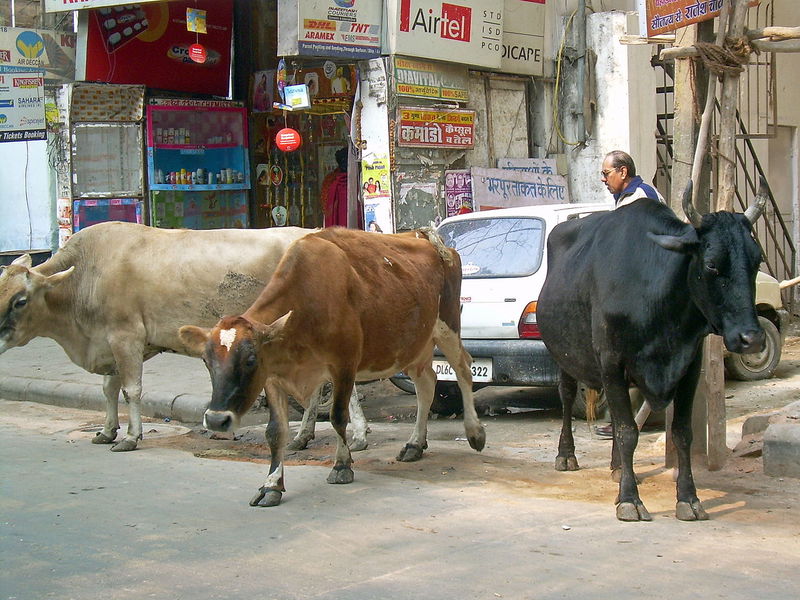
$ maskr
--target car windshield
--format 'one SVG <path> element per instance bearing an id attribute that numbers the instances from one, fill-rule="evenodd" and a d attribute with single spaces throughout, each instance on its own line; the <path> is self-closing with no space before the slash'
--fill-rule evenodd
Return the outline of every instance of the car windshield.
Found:
<path id="1" fill-rule="evenodd" d="M 444 224 L 437 230 L 447 246 L 457 249 L 462 261 L 462 274 L 465 279 L 497 277 L 517 277 L 528 276 L 536 272 L 541 266 L 544 243 L 544 220 L 537 218 L 524 218 L 512 217 L 494 218 L 489 217 L 480 219 L 460 220 Z"/>

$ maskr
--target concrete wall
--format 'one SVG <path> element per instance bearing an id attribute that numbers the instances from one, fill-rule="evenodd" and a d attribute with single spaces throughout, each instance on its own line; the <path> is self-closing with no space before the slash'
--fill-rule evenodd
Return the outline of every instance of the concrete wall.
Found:
<path id="1" fill-rule="evenodd" d="M 55 196 L 50 184 L 48 168 L 47 145 L 46 141 L 0 143 L 0 252 L 11 252 L 35 250 L 52 250 L 57 244 L 57 227 L 55 215 Z"/>

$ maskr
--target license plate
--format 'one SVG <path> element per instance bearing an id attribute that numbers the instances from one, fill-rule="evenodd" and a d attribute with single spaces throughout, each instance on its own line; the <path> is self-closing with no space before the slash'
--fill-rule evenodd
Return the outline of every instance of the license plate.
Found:
<path id="1" fill-rule="evenodd" d="M 487 358 L 474 358 L 471 366 L 473 382 L 492 382 L 492 360 Z M 438 380 L 443 381 L 457 381 L 456 375 L 450 364 L 445 359 L 435 359 L 433 362 L 433 367 Z"/>

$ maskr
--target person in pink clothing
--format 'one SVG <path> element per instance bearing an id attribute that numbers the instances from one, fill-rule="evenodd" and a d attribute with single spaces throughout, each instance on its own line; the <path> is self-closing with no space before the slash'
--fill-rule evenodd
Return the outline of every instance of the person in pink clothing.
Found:
<path id="1" fill-rule="evenodd" d="M 348 223 L 348 177 L 347 173 L 348 151 L 345 146 L 336 151 L 337 168 L 327 175 L 322 183 L 321 198 L 324 215 L 324 227 L 338 226 L 347 227 Z"/>

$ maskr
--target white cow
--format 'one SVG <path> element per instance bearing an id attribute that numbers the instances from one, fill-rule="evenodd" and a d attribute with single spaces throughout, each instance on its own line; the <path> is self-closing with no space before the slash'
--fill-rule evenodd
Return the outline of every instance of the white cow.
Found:
<path id="1" fill-rule="evenodd" d="M 133 451 L 142 437 L 141 410 L 142 362 L 164 351 L 190 354 L 178 337 L 179 326 L 189 323 L 212 325 L 225 315 L 241 314 L 255 299 L 270 279 L 285 250 L 293 241 L 315 230 L 290 227 L 261 230 L 168 230 L 127 223 L 111 222 L 98 224 L 78 232 L 50 259 L 32 269 L 30 255 L 22 256 L 0 272 L 0 354 L 40 336 L 54 339 L 78 367 L 104 376 L 103 389 L 107 401 L 105 425 L 92 441 L 97 444 L 113 444 L 119 428 L 118 401 L 120 389 L 129 404 L 130 417 L 126 437 L 111 447 L 113 451 Z M 366 423 L 354 391 L 349 409 L 354 426 L 353 450 L 366 448 Z M 314 397 L 292 448 L 303 448 L 312 437 L 318 394 Z"/>

